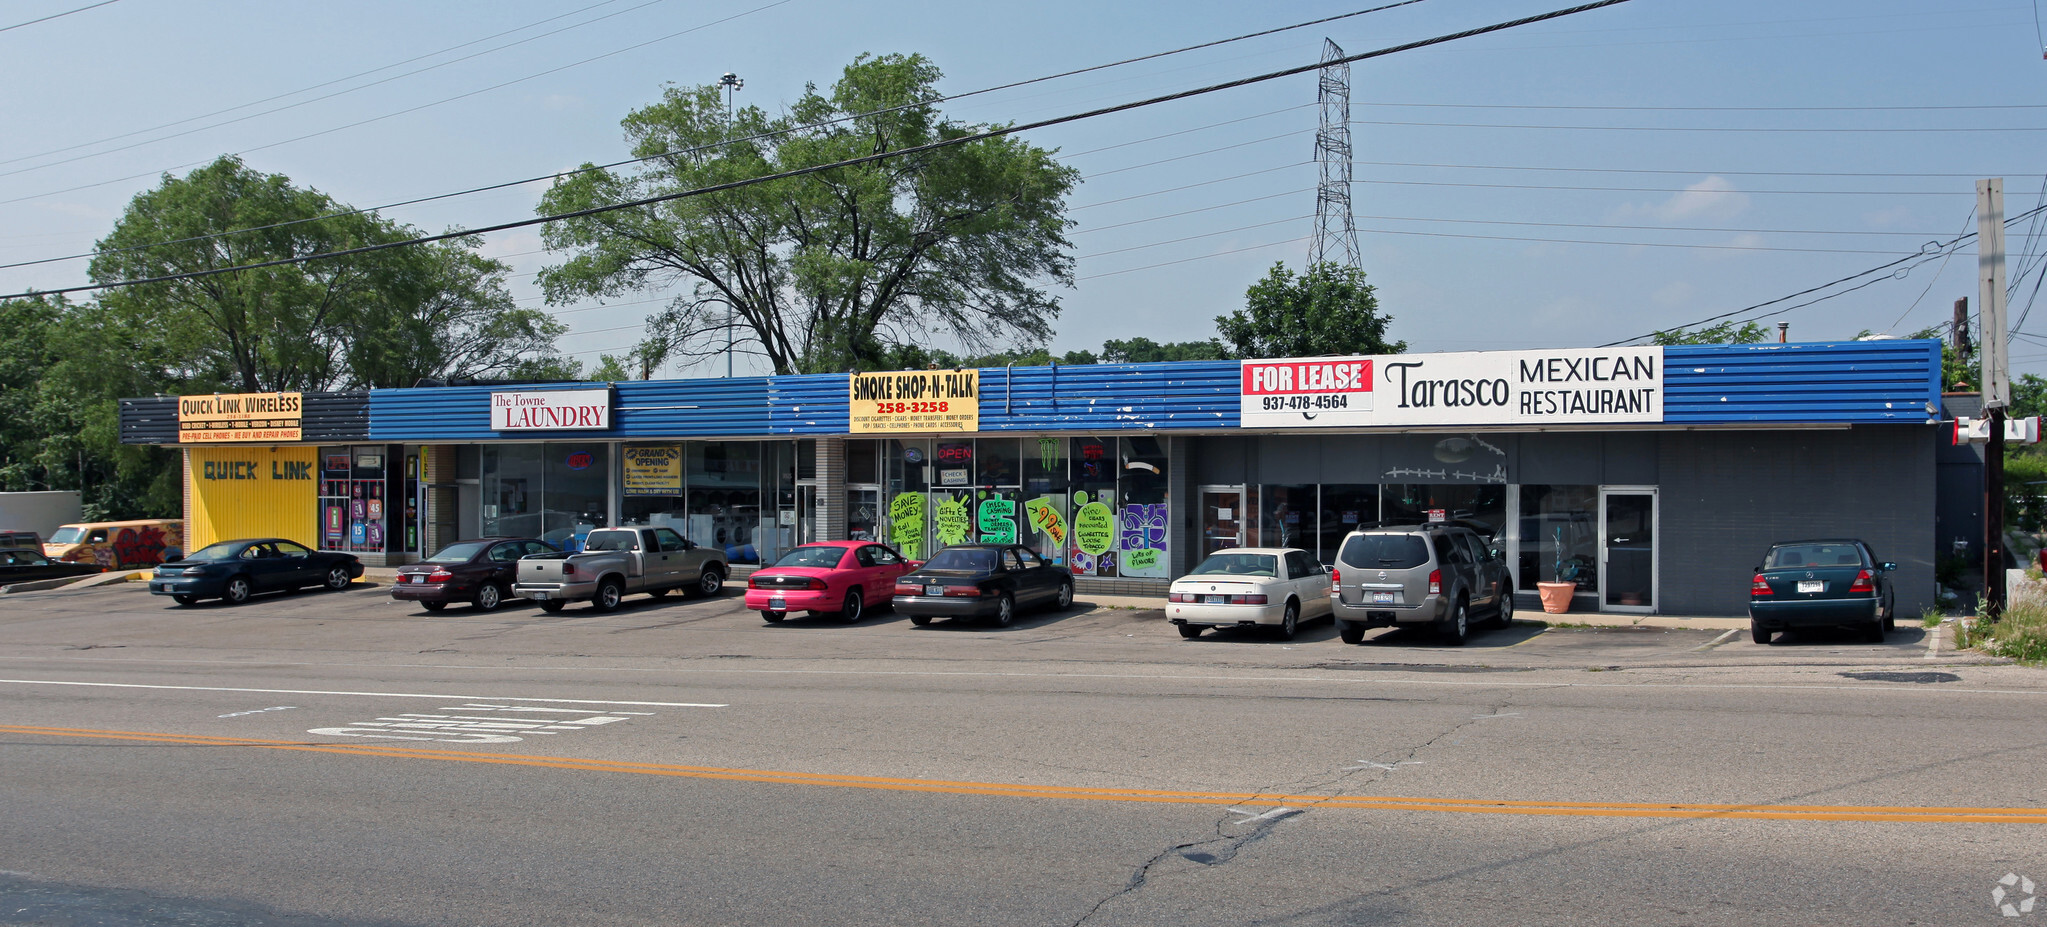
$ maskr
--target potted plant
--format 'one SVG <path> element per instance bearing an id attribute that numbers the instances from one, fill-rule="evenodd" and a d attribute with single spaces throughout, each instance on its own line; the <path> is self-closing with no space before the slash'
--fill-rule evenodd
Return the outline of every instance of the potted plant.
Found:
<path id="1" fill-rule="evenodd" d="M 1538 581 L 1537 586 L 1543 611 L 1548 614 L 1560 614 L 1568 612 L 1577 587 L 1575 581 L 1565 579 L 1566 571 L 1565 547 L 1562 527 L 1558 527 L 1555 532 L 1554 547 L 1553 579 L 1549 581 Z"/>

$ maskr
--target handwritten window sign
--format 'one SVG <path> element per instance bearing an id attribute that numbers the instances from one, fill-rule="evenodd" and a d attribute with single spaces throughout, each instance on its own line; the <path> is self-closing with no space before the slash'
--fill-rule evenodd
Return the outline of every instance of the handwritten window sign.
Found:
<path id="1" fill-rule="evenodd" d="M 972 432 L 979 431 L 979 371 L 975 369 L 860 373 L 850 375 L 850 434 Z"/>
<path id="2" fill-rule="evenodd" d="M 611 428 L 611 389 L 595 389 L 528 392 L 492 392 L 490 403 L 491 428 L 498 431 L 585 430 L 607 430 Z"/>
<path id="3" fill-rule="evenodd" d="M 1241 367 L 1241 425 L 1250 428 L 1294 428 L 1344 426 L 1523 425 L 1663 421 L 1663 355 L 1661 346 L 1626 348 L 1424 354 L 1342 358 L 1304 358 L 1243 361 Z"/>
<path id="4" fill-rule="evenodd" d="M 296 392 L 191 395 L 178 397 L 179 443 L 209 443 L 266 441 L 291 442 L 302 440 L 302 394 Z"/>

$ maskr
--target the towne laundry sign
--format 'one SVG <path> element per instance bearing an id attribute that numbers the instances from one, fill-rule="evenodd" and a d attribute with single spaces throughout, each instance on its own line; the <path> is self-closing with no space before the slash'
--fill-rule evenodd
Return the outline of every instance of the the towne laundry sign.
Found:
<path id="1" fill-rule="evenodd" d="M 301 440 L 302 393 L 297 392 L 271 393 L 221 393 L 178 397 L 179 443 L 264 442 L 293 442 Z"/>
<path id="2" fill-rule="evenodd" d="M 1663 354 L 1661 346 L 1626 348 L 1279 359 L 1242 362 L 1241 425 L 1258 429 L 1344 426 L 1545 425 L 1660 422 L 1663 417 Z"/>
<path id="3" fill-rule="evenodd" d="M 978 431 L 979 369 L 857 373 L 850 375 L 850 434 L 970 432 Z"/>
<path id="4" fill-rule="evenodd" d="M 607 388 L 529 392 L 492 392 L 490 409 L 492 430 L 500 431 L 571 430 L 603 430 L 611 428 L 611 390 Z"/>

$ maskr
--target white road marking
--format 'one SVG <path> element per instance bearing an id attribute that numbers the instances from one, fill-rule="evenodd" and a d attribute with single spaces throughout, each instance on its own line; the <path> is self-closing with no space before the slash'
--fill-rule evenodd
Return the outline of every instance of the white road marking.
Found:
<path id="1" fill-rule="evenodd" d="M 1364 760 L 1357 760 L 1363 765 L 1347 768 L 1342 771 L 1356 771 L 1370 769 L 1385 771 L 1394 771 L 1398 766 L 1411 765 L 1419 765 L 1426 762 L 1417 760 L 1400 761 L 1390 764 Z"/>
<path id="2" fill-rule="evenodd" d="M 1923 658 L 1929 660 L 1937 659 L 1940 653 L 1942 637 L 1949 625 L 1944 622 L 1929 630 L 1927 650 Z"/>
<path id="3" fill-rule="evenodd" d="M 1281 806 L 1260 812 L 1254 809 L 1247 809 L 1236 807 L 1232 807 L 1225 809 L 1231 812 L 1247 816 L 1235 823 L 1243 824 L 1255 821 L 1279 818 L 1299 813 L 1296 809 Z"/>
<path id="4" fill-rule="evenodd" d="M 308 690 L 132 684 L 72 681 L 0 679 L 0 684 L 45 685 L 188 691 L 206 691 L 251 693 L 458 700 L 474 699 L 487 701 L 593 705 L 625 705 L 649 707 L 703 708 L 725 708 L 727 704 L 550 698 L 503 696 L 484 696 L 449 694 Z"/>
<path id="5" fill-rule="evenodd" d="M 1508 712 L 1506 713 L 1498 713 L 1490 715 L 1480 716 L 1472 716 L 1472 720 L 1481 720 L 1501 718 L 1517 717 L 1521 715 L 1521 712 Z"/>
<path id="6" fill-rule="evenodd" d="M 297 706 L 277 706 L 266 708 L 229 713 L 216 716 L 219 718 L 225 719 L 276 711 L 289 710 L 293 710 Z"/>
<path id="7" fill-rule="evenodd" d="M 559 732 L 581 730 L 631 719 L 623 715 L 593 715 L 586 712 L 574 712 L 582 717 L 574 719 L 556 718 L 529 719 L 500 716 L 479 716 L 408 713 L 337 727 L 311 729 L 307 732 L 314 735 L 459 743 L 509 743 L 523 741 L 523 735 L 553 735 Z M 460 711 L 470 706 L 443 708 L 442 711 Z M 636 712 L 631 714 L 645 716 L 651 713 Z"/>

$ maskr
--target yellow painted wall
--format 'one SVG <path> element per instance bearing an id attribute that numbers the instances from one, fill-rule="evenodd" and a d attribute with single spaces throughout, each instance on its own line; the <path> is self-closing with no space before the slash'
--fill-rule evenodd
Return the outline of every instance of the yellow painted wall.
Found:
<path id="1" fill-rule="evenodd" d="M 317 548 L 317 447 L 190 447 L 186 475 L 189 491 L 190 551 L 221 540 L 255 537 L 279 537 Z"/>

